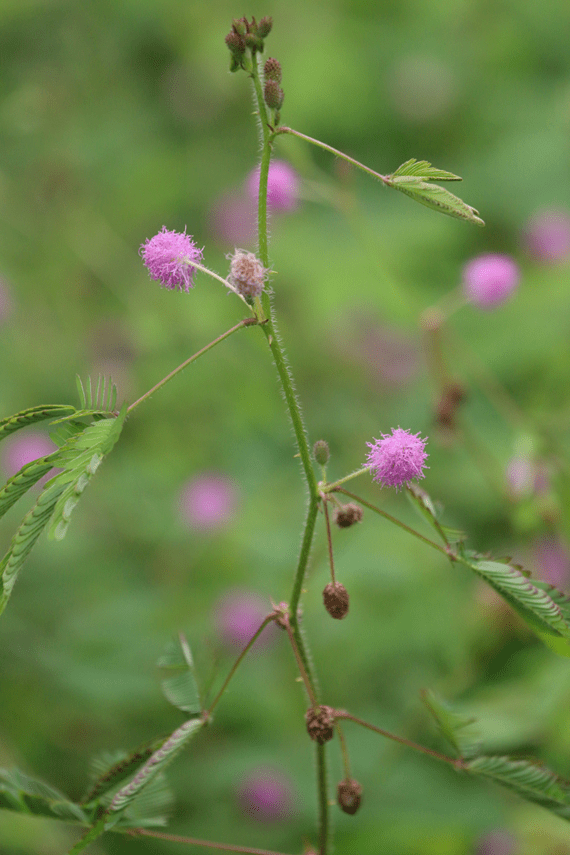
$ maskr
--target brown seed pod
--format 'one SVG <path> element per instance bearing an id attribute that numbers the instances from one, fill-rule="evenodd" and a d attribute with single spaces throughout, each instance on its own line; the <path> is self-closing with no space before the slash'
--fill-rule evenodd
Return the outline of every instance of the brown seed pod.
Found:
<path id="1" fill-rule="evenodd" d="M 333 517 L 333 520 L 336 525 L 341 528 L 347 528 L 361 521 L 363 514 L 362 508 L 358 505 L 354 503 L 348 503 L 335 509 Z"/>
<path id="2" fill-rule="evenodd" d="M 352 815 L 356 813 L 360 805 L 361 801 L 362 787 L 360 783 L 353 779 L 345 779 L 338 784 L 337 791 L 338 804 L 345 813 Z"/>
<path id="3" fill-rule="evenodd" d="M 307 730 L 310 737 L 321 745 L 333 738 L 334 732 L 334 710 L 330 706 L 322 705 L 315 709 L 309 708 L 305 715 Z"/>
<path id="4" fill-rule="evenodd" d="M 339 620 L 345 617 L 349 609 L 349 596 L 345 587 L 339 582 L 331 582 L 324 587 L 323 595 L 323 599 L 326 610 L 332 617 Z"/>

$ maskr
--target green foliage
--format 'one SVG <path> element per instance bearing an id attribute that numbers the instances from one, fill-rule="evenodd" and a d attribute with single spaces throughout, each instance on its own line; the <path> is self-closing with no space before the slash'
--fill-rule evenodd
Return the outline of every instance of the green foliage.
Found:
<path id="1" fill-rule="evenodd" d="M 16 501 L 54 467 L 58 451 L 43 458 L 37 459 L 27 464 L 13 476 L 6 483 L 0 490 L 0 517 L 2 517 Z"/>
<path id="2" fill-rule="evenodd" d="M 463 219 L 483 227 L 484 222 L 479 216 L 479 212 L 445 189 L 429 182 L 429 179 L 443 180 L 462 180 L 452 173 L 434 168 L 426 161 L 417 161 L 412 158 L 403 164 L 392 174 L 385 177 L 385 183 L 430 208 L 453 217 Z"/>
<path id="3" fill-rule="evenodd" d="M 16 769 L 10 770 L 0 769 L 0 808 L 6 809 L 23 813 L 86 824 L 89 822 L 89 816 L 80 805 L 74 803 L 69 800 L 57 790 L 44 782 L 33 779 Z"/>
<path id="4" fill-rule="evenodd" d="M 29 408 L 19 412 L 13 415 L 0 420 L 0 440 L 4 439 L 13 432 L 37 423 L 56 417 L 61 417 L 66 413 L 71 411 L 72 417 L 76 412 L 76 408 L 68 405 L 58 405 L 41 405 Z"/>
<path id="5" fill-rule="evenodd" d="M 178 641 L 171 642 L 158 662 L 158 666 L 166 672 L 162 682 L 162 690 L 168 701 L 182 711 L 197 715 L 201 713 L 201 706 L 199 692 L 194 673 L 194 666 L 190 648 L 184 636 L 180 634 Z"/>
<path id="6" fill-rule="evenodd" d="M 474 726 L 475 719 L 456 712 L 433 692 L 427 690 L 422 693 L 422 698 L 426 706 L 434 718 L 441 734 L 454 749 L 459 758 L 469 758 L 475 756 L 480 750 L 480 737 Z"/>

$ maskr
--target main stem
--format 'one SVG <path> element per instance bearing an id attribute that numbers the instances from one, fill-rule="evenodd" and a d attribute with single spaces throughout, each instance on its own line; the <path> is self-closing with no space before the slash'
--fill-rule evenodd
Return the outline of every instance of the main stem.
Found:
<path id="1" fill-rule="evenodd" d="M 295 393 L 292 376 L 279 341 L 273 309 L 268 292 L 262 294 L 262 306 L 268 322 L 261 326 L 271 350 L 293 426 L 300 459 L 309 492 L 309 499 L 301 547 L 289 607 L 290 628 L 314 696 L 317 697 L 315 678 L 299 626 L 299 602 L 313 539 L 318 508 L 319 498 L 317 483 L 312 463 L 300 405 Z M 267 214 L 267 188 L 272 145 L 275 134 L 270 127 L 260 79 L 260 57 L 255 53 L 251 75 L 257 103 L 262 147 L 260 170 L 258 206 L 258 247 L 260 259 L 265 268 L 270 269 L 268 249 Z M 325 752 L 323 746 L 317 746 L 317 761 L 318 775 L 320 855 L 327 855 L 329 831 Z"/>

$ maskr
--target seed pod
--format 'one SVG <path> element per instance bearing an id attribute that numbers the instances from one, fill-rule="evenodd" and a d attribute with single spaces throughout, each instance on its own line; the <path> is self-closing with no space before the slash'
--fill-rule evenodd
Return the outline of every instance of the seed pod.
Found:
<path id="1" fill-rule="evenodd" d="M 340 582 L 331 583 L 327 584 L 323 592 L 323 599 L 326 610 L 334 619 L 341 619 L 345 617 L 349 609 L 349 596 L 347 590 Z"/>
<path id="2" fill-rule="evenodd" d="M 362 787 L 360 783 L 353 779 L 345 779 L 338 784 L 337 791 L 338 804 L 345 813 L 352 815 L 356 813 L 360 805 L 361 801 Z"/>
<path id="3" fill-rule="evenodd" d="M 308 732 L 310 737 L 321 745 L 333 738 L 334 732 L 334 712 L 332 708 L 326 705 L 322 705 L 315 710 L 311 706 L 307 711 L 305 718 Z"/>
<path id="4" fill-rule="evenodd" d="M 333 520 L 336 525 L 341 528 L 347 528 L 361 521 L 363 514 L 362 508 L 358 505 L 354 503 L 348 503 L 334 510 Z"/>

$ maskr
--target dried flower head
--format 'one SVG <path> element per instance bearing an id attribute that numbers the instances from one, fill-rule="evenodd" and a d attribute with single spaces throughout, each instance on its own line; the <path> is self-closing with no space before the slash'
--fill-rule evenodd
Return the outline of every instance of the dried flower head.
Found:
<path id="1" fill-rule="evenodd" d="M 333 738 L 334 732 L 334 710 L 330 706 L 322 705 L 315 709 L 309 708 L 305 715 L 306 726 L 310 737 L 321 745 Z"/>
<path id="2" fill-rule="evenodd" d="M 347 528 L 361 521 L 363 516 L 363 512 L 361 507 L 354 503 L 348 503 L 335 509 L 333 516 L 334 523 L 340 528 Z"/>
<path id="3" fill-rule="evenodd" d="M 203 251 L 197 248 L 190 235 L 167 230 L 164 225 L 162 230 L 156 235 L 141 245 L 139 252 L 151 278 L 160 282 L 165 287 L 171 290 L 189 291 L 194 284 L 194 276 L 197 268 L 193 267 L 194 262 L 201 263 L 203 256 Z"/>
<path id="4" fill-rule="evenodd" d="M 520 278 L 518 266 L 512 258 L 506 255 L 489 253 L 478 256 L 469 261 L 463 269 L 463 286 L 465 295 L 469 302 L 483 309 L 491 309 L 506 301 L 516 289 Z"/>
<path id="5" fill-rule="evenodd" d="M 236 290 L 244 297 L 248 297 L 252 298 L 260 296 L 264 287 L 267 271 L 254 254 L 237 248 L 231 259 L 230 268 L 230 281 Z"/>
<path id="6" fill-rule="evenodd" d="M 354 779 L 348 778 L 337 784 L 337 794 L 338 804 L 345 813 L 352 815 L 356 813 L 361 803 L 362 785 Z"/>
<path id="7" fill-rule="evenodd" d="M 409 431 L 398 428 L 393 430 L 391 435 L 382 434 L 382 439 L 367 444 L 370 449 L 366 463 L 367 467 L 373 470 L 373 478 L 384 486 L 392 486 L 398 488 L 412 479 L 424 477 L 423 469 L 428 456 L 424 449 L 427 439 L 421 439 L 420 434 L 412 435 Z"/>
<path id="8" fill-rule="evenodd" d="M 345 587 L 340 582 L 331 582 L 326 585 L 323 591 L 323 602 L 328 613 L 335 619 L 339 620 L 344 618 L 348 612 L 349 608 L 349 595 Z"/>

